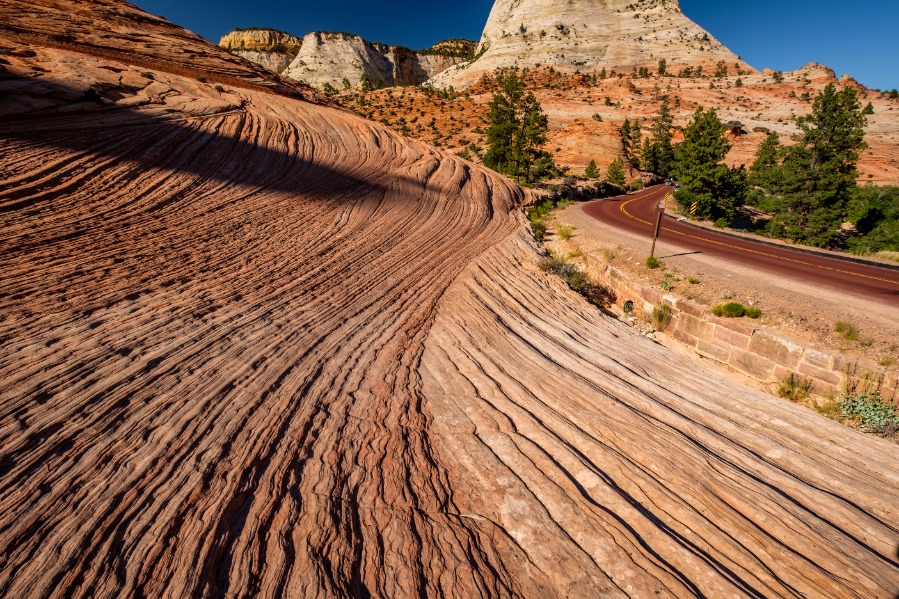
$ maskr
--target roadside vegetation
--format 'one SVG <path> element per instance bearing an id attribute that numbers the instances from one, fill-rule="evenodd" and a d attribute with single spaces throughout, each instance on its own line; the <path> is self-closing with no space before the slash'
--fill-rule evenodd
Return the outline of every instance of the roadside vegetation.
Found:
<path id="1" fill-rule="evenodd" d="M 776 132 L 771 132 L 759 148 L 751 168 L 726 166 L 724 159 L 731 148 L 727 134 L 742 127 L 739 123 L 723 123 L 714 109 L 698 108 L 684 129 L 684 142 L 671 146 L 672 121 L 668 100 L 665 96 L 646 136 L 638 121 L 626 120 L 619 130 L 625 158 L 632 167 L 650 172 L 661 178 L 672 177 L 680 183 L 675 198 L 681 214 L 713 221 L 719 228 L 733 225 L 745 205 L 771 216 L 759 225 L 747 225 L 760 234 L 797 243 L 889 259 L 899 251 L 899 187 L 858 186 L 858 159 L 867 146 L 864 140 L 868 109 L 862 107 L 855 90 L 849 86 L 841 90 L 831 83 L 812 102 L 811 113 L 795 119 L 799 132 L 789 145 L 784 144 Z"/>

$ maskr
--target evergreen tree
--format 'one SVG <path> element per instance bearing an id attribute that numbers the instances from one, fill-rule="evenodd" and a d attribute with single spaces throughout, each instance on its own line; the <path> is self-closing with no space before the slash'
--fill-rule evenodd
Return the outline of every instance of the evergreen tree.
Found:
<path id="1" fill-rule="evenodd" d="M 631 149 L 631 134 L 632 130 L 630 120 L 627 117 L 619 130 L 621 140 L 624 154 L 626 157 L 630 155 Z"/>
<path id="2" fill-rule="evenodd" d="M 624 185 L 626 180 L 625 177 L 624 164 L 622 159 L 620 156 L 615 158 L 608 168 L 606 179 L 607 182 L 616 185 Z"/>
<path id="3" fill-rule="evenodd" d="M 811 114 L 796 120 L 801 133 L 794 138 L 797 143 L 786 151 L 777 175 L 784 209 L 771 224 L 772 232 L 801 243 L 822 246 L 833 245 L 838 235 L 838 229 L 847 217 L 849 201 L 855 189 L 858 176 L 856 166 L 861 153 L 867 146 L 863 139 L 866 120 L 854 89 L 847 87 L 839 91 L 831 83 L 815 98 Z"/>
<path id="4" fill-rule="evenodd" d="M 641 169 L 642 163 L 642 143 L 643 139 L 642 132 L 642 128 L 639 120 L 635 119 L 632 125 L 630 135 L 630 144 L 631 150 L 630 154 L 626 157 L 634 169 Z"/>
<path id="5" fill-rule="evenodd" d="M 657 72 L 660 77 L 666 76 L 667 72 L 667 60 L 663 58 L 658 61 L 658 67 Z"/>
<path id="6" fill-rule="evenodd" d="M 595 160 L 591 160 L 585 171 L 585 177 L 592 179 L 600 179 L 600 172 L 596 164 Z"/>
<path id="7" fill-rule="evenodd" d="M 726 136 L 727 128 L 719 119 L 715 110 L 699 108 L 684 131 L 685 141 L 676 147 L 676 166 L 673 172 L 681 187 L 677 194 L 677 200 L 682 207 L 687 208 L 694 202 L 698 202 L 698 213 L 703 216 L 730 221 L 735 217 L 737 208 L 743 205 L 747 188 L 745 168 L 733 169 L 722 163 L 730 148 Z"/>
<path id="8" fill-rule="evenodd" d="M 489 105 L 488 118 L 490 125 L 486 133 L 488 149 L 484 157 L 484 164 L 497 171 L 514 177 L 519 181 L 530 182 L 535 174 L 533 167 L 536 162 L 545 163 L 548 154 L 540 149 L 545 144 L 548 127 L 548 120 L 534 94 L 526 91 L 523 77 L 515 70 L 496 72 L 496 80 L 500 88 L 494 95 Z"/>
<path id="9" fill-rule="evenodd" d="M 756 154 L 756 158 L 749 170 L 749 181 L 752 185 L 764 188 L 770 192 L 775 193 L 780 190 L 779 175 L 779 167 L 783 158 L 784 148 L 781 143 L 779 134 L 772 131 L 758 149 Z"/>
<path id="10" fill-rule="evenodd" d="M 652 139 L 644 141 L 642 155 L 642 169 L 666 178 L 670 174 L 674 161 L 674 153 L 672 142 L 673 115 L 671 114 L 668 96 L 664 96 L 658 113 L 654 116 L 651 129 Z"/>

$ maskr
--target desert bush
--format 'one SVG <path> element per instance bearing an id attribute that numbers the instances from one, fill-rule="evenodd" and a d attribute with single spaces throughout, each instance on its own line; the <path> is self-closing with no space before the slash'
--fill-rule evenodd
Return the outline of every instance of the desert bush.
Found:
<path id="1" fill-rule="evenodd" d="M 613 291 L 590 280 L 587 274 L 580 270 L 576 265 L 554 256 L 550 256 L 540 263 L 540 268 L 545 271 L 556 275 L 562 278 L 572 290 L 580 294 L 591 303 L 597 306 L 602 307 L 615 301 L 616 297 Z"/>
<path id="2" fill-rule="evenodd" d="M 859 331 L 853 324 L 842 321 L 838 321 L 833 329 L 845 339 L 851 341 L 857 341 L 859 338 Z"/>
<path id="3" fill-rule="evenodd" d="M 196 77 L 197 81 L 201 82 L 202 83 L 206 83 L 208 82 L 208 78 L 206 76 L 202 75 Z"/>
<path id="4" fill-rule="evenodd" d="M 646 266 L 651 269 L 657 269 L 661 267 L 661 262 L 657 258 L 653 257 L 649 257 L 646 261 Z"/>
<path id="5" fill-rule="evenodd" d="M 559 236 L 564 240 L 570 240 L 574 231 L 577 227 L 566 225 L 560 225 L 558 229 Z"/>
<path id="6" fill-rule="evenodd" d="M 671 307 L 667 304 L 663 304 L 660 306 L 653 308 L 651 317 L 653 326 L 660 331 L 664 331 L 670 323 L 671 319 Z"/>
<path id="7" fill-rule="evenodd" d="M 727 318 L 738 318 L 743 317 L 746 313 L 746 309 L 742 304 L 735 302 L 728 302 L 730 303 L 715 306 L 712 308 L 712 312 L 715 316 Z"/>
<path id="8" fill-rule="evenodd" d="M 810 380 L 792 373 L 782 380 L 778 387 L 778 395 L 782 398 L 797 402 L 803 401 L 807 399 L 811 392 L 811 388 L 812 384 Z"/>
<path id="9" fill-rule="evenodd" d="M 887 436 L 899 431 L 899 416 L 894 406 L 883 400 L 878 392 L 870 393 L 849 393 L 840 403 L 841 412 L 845 417 L 858 423 L 861 430 L 883 436 Z"/>
<path id="10" fill-rule="evenodd" d="M 535 236 L 538 241 L 543 241 L 545 238 L 547 227 L 546 223 L 541 219 L 531 219 L 531 225 Z"/>

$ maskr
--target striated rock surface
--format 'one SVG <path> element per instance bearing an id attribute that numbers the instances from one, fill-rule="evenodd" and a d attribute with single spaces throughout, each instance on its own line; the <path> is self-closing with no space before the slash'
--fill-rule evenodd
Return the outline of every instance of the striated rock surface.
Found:
<path id="1" fill-rule="evenodd" d="M 220 39 L 219 46 L 251 62 L 258 64 L 267 70 L 280 75 L 284 72 L 299 52 L 303 41 L 285 32 L 260 28 L 252 29 L 238 29 L 227 34 Z"/>
<path id="2" fill-rule="evenodd" d="M 337 89 L 343 89 L 346 82 L 356 88 L 364 77 L 377 86 L 402 86 L 417 85 L 473 56 L 474 43 L 467 40 L 446 40 L 429 49 L 416 52 L 404 47 L 373 43 L 348 33 L 318 32 L 309 33 L 301 40 L 282 31 L 254 30 L 236 30 L 222 37 L 220 46 L 275 73 L 322 88 L 327 84 Z"/>
<path id="3" fill-rule="evenodd" d="M 484 54 L 471 65 L 450 69 L 434 80 L 437 85 L 462 85 L 474 83 L 481 74 L 498 68 L 517 67 L 552 66 L 570 71 L 594 72 L 604 68 L 630 72 L 634 67 L 647 67 L 655 71 L 659 60 L 665 59 L 673 72 L 685 66 L 702 66 L 709 73 L 714 71 L 717 63 L 723 60 L 730 71 L 755 72 L 707 32 L 684 15 L 677 0 L 496 0 L 482 35 L 478 52 Z"/>
<path id="4" fill-rule="evenodd" d="M 53 20 L 86 40 L 98 28 L 97 13 L 80 12 L 78 2 L 1 0 L 1 33 L 3 102 L 18 99 L 0 125 L 0 595 L 11 597 L 232 596 L 369 597 L 825 596 L 892 597 L 899 591 L 899 458 L 896 446 L 842 427 L 797 406 L 769 397 L 700 369 L 605 316 L 536 266 L 540 257 L 519 208 L 524 193 L 504 178 L 351 115 L 254 85 L 219 90 L 184 73 L 176 58 L 147 78 L 146 67 L 34 34 Z M 102 3 L 135 32 L 147 17 L 123 3 Z M 259 71 L 239 61 L 229 68 L 234 80 L 254 80 Z M 103 42 L 122 57 L 129 40 L 110 32 Z M 159 23 L 155 40 L 170 32 L 173 53 L 180 30 Z M 213 49 L 193 67 L 220 65 Z"/>

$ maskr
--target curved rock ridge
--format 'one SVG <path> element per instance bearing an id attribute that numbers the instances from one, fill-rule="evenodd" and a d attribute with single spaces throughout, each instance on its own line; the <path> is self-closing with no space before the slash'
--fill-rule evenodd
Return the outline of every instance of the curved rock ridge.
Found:
<path id="1" fill-rule="evenodd" d="M 697 367 L 602 314 L 537 267 L 540 256 L 520 209 L 525 193 L 504 178 L 342 111 L 251 88 L 217 90 L 172 68 L 146 79 L 139 68 L 97 55 L 35 44 L 31 36 L 4 34 L 0 91 L 20 107 L 0 120 L 0 548 L 0 597 L 236 596 L 363 597 L 831 596 L 891 597 L 899 590 L 899 450 Z M 97 26 L 87 17 L 70 19 L 69 27 Z"/>
<path id="2" fill-rule="evenodd" d="M 275 79 L 264 69 L 211 44 L 199 36 L 160 17 L 151 15 L 121 0 L 93 0 L 81 2 L 70 0 L 1 0 L 0 5 L 0 36 L 24 42 L 73 51 L 100 59 L 117 61 L 147 69 L 159 69 L 189 77 L 202 77 L 215 82 L 244 87 L 263 88 L 287 95 L 297 95 L 309 99 L 317 98 L 309 89 L 294 82 Z"/>
<path id="3" fill-rule="evenodd" d="M 723 60 L 730 71 L 756 72 L 752 68 L 683 14 L 677 0 L 496 0 L 482 35 L 478 52 L 481 56 L 471 64 L 449 69 L 434 79 L 434 85 L 471 85 L 483 74 L 497 68 L 551 66 L 568 71 L 594 72 L 604 68 L 630 72 L 633 68 L 648 67 L 655 73 L 659 60 L 665 59 L 673 71 L 686 66 L 702 66 L 708 72 L 714 72 L 718 62 Z"/>

